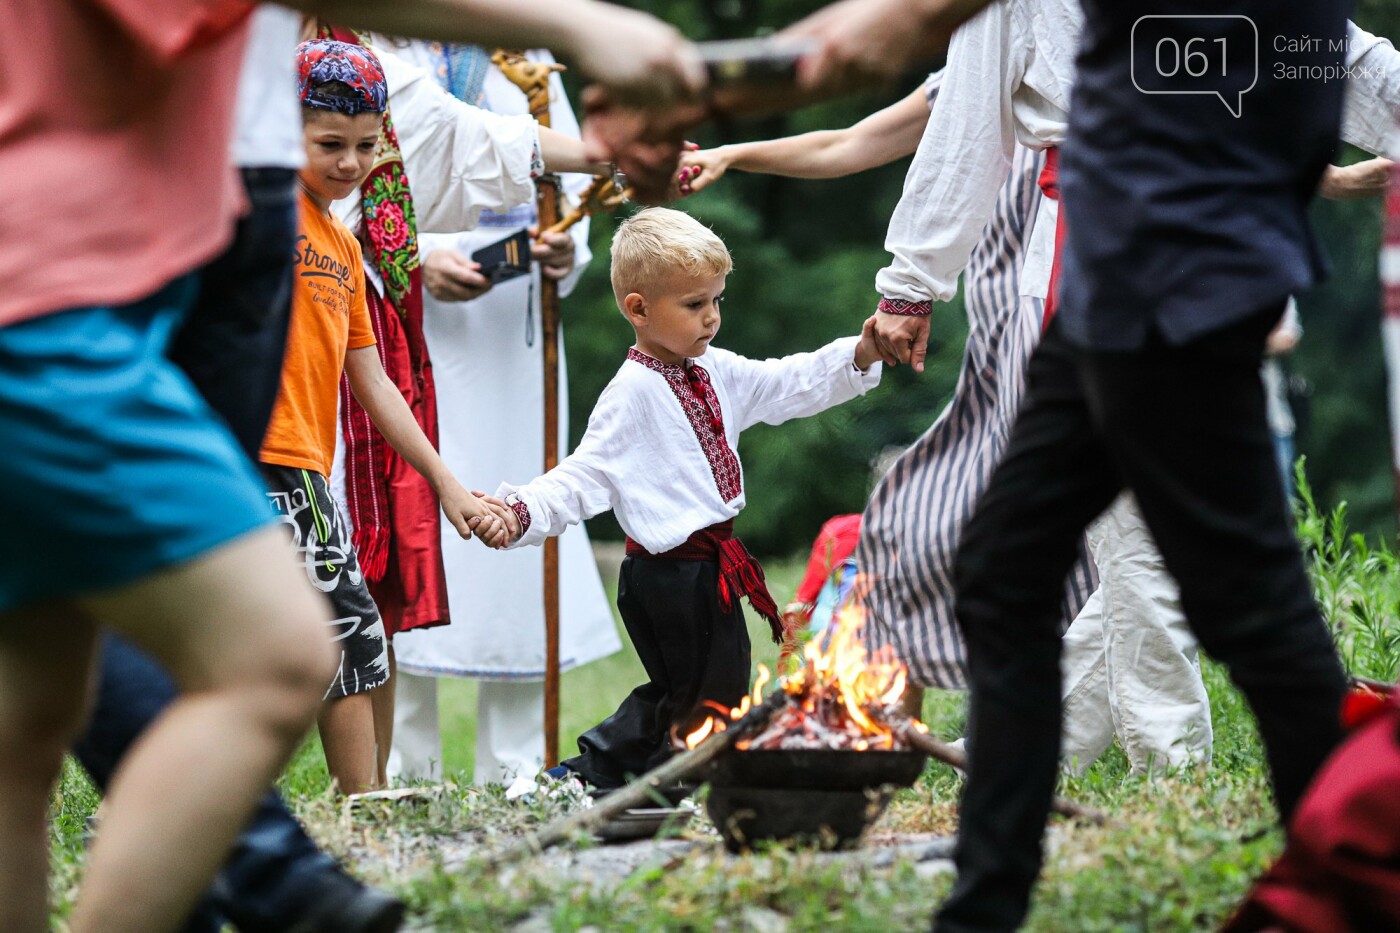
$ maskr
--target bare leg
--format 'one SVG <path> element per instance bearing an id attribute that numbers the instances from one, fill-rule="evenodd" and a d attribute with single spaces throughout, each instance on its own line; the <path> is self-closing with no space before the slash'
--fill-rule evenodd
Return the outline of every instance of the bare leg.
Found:
<path id="1" fill-rule="evenodd" d="M 107 595 L 82 601 L 82 607 L 162 661 L 184 692 L 132 748 L 109 787 L 102 832 L 89 857 L 85 883 L 70 925 L 73 932 L 147 933 L 178 928 L 214 874 L 255 804 L 309 727 L 332 666 L 324 628 L 329 608 L 315 595 L 289 557 L 281 533 L 268 529 L 244 536 L 196 560 Z"/>
<path id="2" fill-rule="evenodd" d="M 380 688 L 328 701 L 322 705 L 317 721 L 329 772 L 343 794 L 362 793 L 376 788 L 377 758 L 378 754 L 375 744 L 375 720 L 372 697 Z"/>
<path id="3" fill-rule="evenodd" d="M 47 820 L 48 797 L 60 770 L 63 756 L 81 727 L 87 702 L 96 626 L 69 606 L 49 609 L 10 614 L 0 620 L 0 837 L 7 841 L 0 849 L 0 929 L 7 931 L 44 931 L 49 929 L 46 876 L 49 862 Z"/>
<path id="4" fill-rule="evenodd" d="M 387 763 L 392 745 L 393 735 L 397 681 L 396 659 L 392 639 L 388 646 L 388 662 L 389 676 L 385 683 L 370 691 L 373 713 L 375 739 L 377 744 L 376 765 L 376 784 L 381 787 L 388 787 Z"/>

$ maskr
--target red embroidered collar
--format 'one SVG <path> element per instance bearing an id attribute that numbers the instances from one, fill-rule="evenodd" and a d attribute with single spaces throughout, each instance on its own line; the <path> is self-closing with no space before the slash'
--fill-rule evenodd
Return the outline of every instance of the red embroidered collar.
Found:
<path id="1" fill-rule="evenodd" d="M 725 438 L 722 409 L 708 372 L 697 363 L 689 360 L 687 365 L 665 363 L 634 348 L 630 348 L 626 358 L 662 375 L 679 401 L 711 468 L 719 492 L 724 502 L 732 501 L 742 493 L 741 470 L 737 456 Z"/>

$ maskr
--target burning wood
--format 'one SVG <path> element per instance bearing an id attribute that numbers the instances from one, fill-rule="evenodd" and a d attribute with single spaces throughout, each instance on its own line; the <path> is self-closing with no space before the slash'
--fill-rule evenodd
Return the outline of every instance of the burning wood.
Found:
<path id="1" fill-rule="evenodd" d="M 904 750 L 910 747 L 897 732 L 885 725 L 898 714 L 898 704 L 907 683 L 907 668 L 895 658 L 888 645 L 870 655 L 860 636 L 865 614 L 855 604 L 840 611 L 834 625 L 804 646 L 801 667 L 781 680 L 778 687 L 790 700 L 752 739 L 741 739 L 735 743 L 736 750 Z M 718 707 L 685 741 L 686 747 L 693 748 L 711 734 L 723 730 L 762 699 L 762 690 L 772 676 L 762 664 L 752 694 L 731 712 Z"/>

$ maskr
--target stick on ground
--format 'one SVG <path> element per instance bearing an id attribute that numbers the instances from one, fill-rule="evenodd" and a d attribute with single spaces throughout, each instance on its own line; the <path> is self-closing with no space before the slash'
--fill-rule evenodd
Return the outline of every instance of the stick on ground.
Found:
<path id="1" fill-rule="evenodd" d="M 914 728 L 913 721 L 902 717 L 893 721 L 891 725 L 899 736 L 912 747 L 925 752 L 934 758 L 965 773 L 966 769 L 966 756 L 963 750 L 939 741 L 931 735 Z M 1071 819 L 1084 821 L 1104 826 L 1110 822 L 1108 815 L 1101 810 L 1083 805 L 1057 795 L 1052 802 L 1052 811 Z"/>
<path id="2" fill-rule="evenodd" d="M 726 731 L 712 734 L 693 749 L 681 753 L 629 784 L 600 798 L 594 806 L 558 819 L 520 841 L 502 848 L 487 856 L 487 863 L 494 868 L 544 851 L 581 833 L 591 832 L 630 809 L 650 804 L 659 788 L 670 786 L 700 775 L 708 764 L 739 739 L 761 728 L 788 702 L 786 694 L 779 688 L 737 721 L 730 724 Z"/>

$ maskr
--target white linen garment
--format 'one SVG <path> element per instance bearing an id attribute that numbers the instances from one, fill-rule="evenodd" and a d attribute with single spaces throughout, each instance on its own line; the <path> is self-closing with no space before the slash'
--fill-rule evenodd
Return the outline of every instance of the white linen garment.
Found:
<path id="1" fill-rule="evenodd" d="M 737 517 L 745 502 L 737 445 L 740 432 L 757 423 L 779 424 L 792 418 L 808 416 L 863 394 L 879 382 L 882 364 L 875 362 L 864 373 L 853 366 L 858 336 L 838 339 L 813 352 L 757 362 L 716 347 L 686 365 L 664 364 L 633 350 L 600 397 L 578 449 L 548 473 L 524 485 L 501 484 L 497 496 L 517 495 L 529 512 L 530 525 L 510 547 L 536 545 L 570 525 L 611 509 L 627 535 L 655 555 L 679 546 L 695 531 Z M 716 395 L 720 411 L 714 414 L 696 402 L 685 380 L 692 363 L 702 366 Z M 723 429 L 715 435 L 709 420 L 718 413 Z"/>
<path id="2" fill-rule="evenodd" d="M 940 89 L 887 233 L 886 248 L 893 262 L 877 274 L 876 287 L 883 298 L 917 303 L 949 300 L 956 294 L 959 277 L 993 217 L 998 195 L 1007 177 L 1016 143 L 1035 151 L 1059 145 L 1065 136 L 1075 51 L 1083 17 L 1077 0 L 1004 0 L 990 5 L 954 33 Z M 1053 224 L 1038 219 L 1032 235 L 1032 256 L 1053 246 Z M 1047 265 L 1039 279 L 1025 294 L 1043 296 L 1049 270 Z"/>
<path id="3" fill-rule="evenodd" d="M 451 471 L 474 488 L 491 488 L 504 478 L 535 474 L 543 468 L 543 342 L 540 330 L 539 271 L 498 285 L 470 302 L 440 302 L 424 292 L 424 328 L 437 386 L 441 454 Z M 442 539 L 450 605 L 472 604 L 472 613 L 456 617 L 452 625 L 408 633 L 394 643 L 400 672 L 504 680 L 539 679 L 544 675 L 543 556 L 537 549 L 508 554 L 483 549 L 476 541 L 463 541 L 450 526 L 444 526 Z M 560 544 L 561 668 L 566 670 L 618 651 L 622 647 L 584 527 L 565 534 Z M 503 212 L 484 212 L 476 229 L 450 234 L 426 234 L 419 238 L 424 258 L 437 249 L 455 250 L 465 256 L 535 223 L 534 203 L 527 203 Z M 493 65 L 488 66 L 482 87 L 482 104 L 495 113 L 519 118 L 527 113 L 527 98 Z M 551 124 L 557 131 L 576 138 L 580 131 L 557 75 L 552 80 Z M 566 297 L 591 258 L 587 243 L 589 223 L 574 226 L 575 270 L 559 284 Z M 395 54 L 431 70 L 432 53 L 428 42 L 395 43 Z M 560 450 L 567 450 L 567 377 L 560 339 Z M 564 191 L 577 194 L 592 181 L 588 175 L 563 175 Z M 552 61 L 547 52 L 530 52 L 531 60 Z M 506 625 L 514 634 L 502 638 Z"/>

